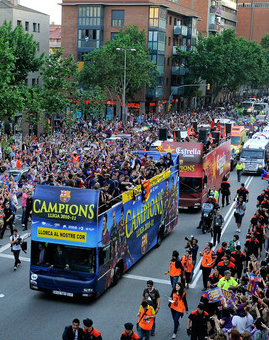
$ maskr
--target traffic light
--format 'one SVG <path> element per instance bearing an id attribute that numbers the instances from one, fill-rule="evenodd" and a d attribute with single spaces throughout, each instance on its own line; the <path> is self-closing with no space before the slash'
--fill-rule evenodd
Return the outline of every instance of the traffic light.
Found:
<path id="1" fill-rule="evenodd" d="M 207 90 L 210 90 L 210 83 L 207 83 Z"/>

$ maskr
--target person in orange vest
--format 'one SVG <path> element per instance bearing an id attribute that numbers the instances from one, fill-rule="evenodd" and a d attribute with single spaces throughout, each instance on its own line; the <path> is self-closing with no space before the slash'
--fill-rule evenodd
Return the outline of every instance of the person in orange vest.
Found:
<path id="1" fill-rule="evenodd" d="M 145 335 L 145 340 L 149 340 L 150 338 L 150 332 L 153 326 L 153 322 L 155 317 L 156 317 L 155 311 L 153 307 L 148 305 L 146 301 L 145 302 L 144 300 L 140 306 L 138 314 L 137 313 L 138 319 L 138 333 L 141 339 L 142 340 Z"/>
<path id="2" fill-rule="evenodd" d="M 189 287 L 190 279 L 193 267 L 192 258 L 191 254 L 189 250 L 186 250 L 185 254 L 181 259 L 182 264 L 184 269 L 186 280 L 182 278 L 182 282 L 183 286 L 188 289 Z M 185 282 L 186 281 L 186 285 L 187 283 L 186 287 L 185 286 Z"/>
<path id="3" fill-rule="evenodd" d="M 174 250 L 172 254 L 172 259 L 171 259 L 169 271 L 172 288 L 174 288 L 176 283 L 177 283 L 180 275 L 185 278 L 184 267 L 183 269 L 182 263 L 179 258 L 179 252 L 176 250 Z M 167 272 L 164 273 L 167 274 Z"/>
<path id="4" fill-rule="evenodd" d="M 120 340 L 129 340 L 133 339 L 140 340 L 140 339 L 139 335 L 134 332 L 133 331 L 133 326 L 135 326 L 131 323 L 125 323 L 124 326 L 125 330 L 122 334 Z"/>
<path id="5" fill-rule="evenodd" d="M 179 324 L 179 318 L 182 318 L 185 310 L 187 315 L 188 313 L 188 306 L 186 297 L 186 293 L 184 291 L 184 287 L 182 283 L 179 282 L 178 281 L 172 291 L 170 299 L 170 307 L 174 324 L 174 329 L 172 337 L 172 339 L 175 339 L 176 337 L 177 332 Z"/>
<path id="6" fill-rule="evenodd" d="M 215 266 L 214 265 L 216 261 L 216 255 L 212 248 L 213 248 L 213 244 L 211 242 L 207 242 L 204 250 L 202 254 L 202 252 L 200 252 L 200 256 L 202 256 L 202 261 L 201 266 L 203 277 L 203 284 L 204 286 L 203 291 L 207 290 L 207 283 L 209 276 L 211 272 L 211 268 Z"/>
<path id="7" fill-rule="evenodd" d="M 86 340 L 91 340 L 95 339 L 98 340 L 102 340 L 102 338 L 101 333 L 92 326 L 93 325 L 93 321 L 91 319 L 87 318 L 88 319 L 84 319 L 83 322 L 84 330 L 83 328 L 84 335 L 83 339 Z"/>

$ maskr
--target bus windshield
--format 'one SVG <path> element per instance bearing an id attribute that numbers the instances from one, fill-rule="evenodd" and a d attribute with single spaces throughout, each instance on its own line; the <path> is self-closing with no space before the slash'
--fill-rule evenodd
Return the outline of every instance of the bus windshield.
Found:
<path id="1" fill-rule="evenodd" d="M 243 103 L 242 102 L 241 107 L 244 109 L 252 108 L 252 103 L 250 102 L 248 103 Z"/>
<path id="2" fill-rule="evenodd" d="M 32 241 L 31 264 L 38 266 L 56 268 L 60 269 L 64 269 L 88 273 L 95 273 L 96 269 L 96 248 L 86 248 L 47 243 Z"/>
<path id="3" fill-rule="evenodd" d="M 179 190 L 180 192 L 189 193 L 201 193 L 202 191 L 202 178 L 188 177 L 180 177 L 180 183 Z"/>
<path id="4" fill-rule="evenodd" d="M 234 145 L 240 145 L 240 136 L 232 136 L 231 139 L 231 144 Z"/>
<path id="5" fill-rule="evenodd" d="M 241 157 L 244 158 L 249 158 L 260 159 L 264 158 L 264 151 L 262 150 L 249 150 L 245 149 L 247 150 L 242 150 Z"/>

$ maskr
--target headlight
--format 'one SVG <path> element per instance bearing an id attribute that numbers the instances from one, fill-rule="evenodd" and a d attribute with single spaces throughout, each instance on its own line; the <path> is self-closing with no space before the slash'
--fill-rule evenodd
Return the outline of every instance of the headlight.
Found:
<path id="1" fill-rule="evenodd" d="M 248 107 L 247 112 L 251 112 L 251 108 L 249 108 Z"/>
<path id="2" fill-rule="evenodd" d="M 262 164 L 259 164 L 258 167 L 261 168 L 262 168 Z"/>

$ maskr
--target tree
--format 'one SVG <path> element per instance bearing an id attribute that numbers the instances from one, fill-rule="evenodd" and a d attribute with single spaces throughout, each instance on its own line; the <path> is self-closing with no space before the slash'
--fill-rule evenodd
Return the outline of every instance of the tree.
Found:
<path id="1" fill-rule="evenodd" d="M 260 45 L 263 46 L 261 47 L 268 50 L 269 48 L 269 35 L 268 33 L 264 35 L 261 39 Z"/>
<path id="2" fill-rule="evenodd" d="M 62 58 L 63 50 L 59 50 L 49 56 L 45 58 L 44 64 L 42 68 L 43 80 L 43 86 L 40 94 L 42 102 L 42 107 L 50 118 L 53 120 L 54 116 L 65 111 L 70 104 L 68 102 L 68 98 L 72 98 L 77 89 L 77 83 L 76 79 L 77 73 L 77 65 L 74 61 L 73 55 L 66 58 Z"/>
<path id="3" fill-rule="evenodd" d="M 240 85 L 244 85 L 261 86 L 266 83 L 268 69 L 268 65 L 264 51 L 260 45 L 253 41 L 249 42 L 242 37 L 236 38 L 236 33 L 232 30 L 225 30 L 223 33 L 215 36 L 211 35 L 207 38 L 200 36 L 199 37 L 196 51 L 186 52 L 182 52 L 178 47 L 178 55 L 175 59 L 180 59 L 183 55 L 187 61 L 187 65 L 190 71 L 190 79 L 195 82 L 199 82 L 203 81 L 211 84 L 214 98 L 216 98 L 218 94 L 222 89 L 231 92 L 237 90 Z"/>
<path id="4" fill-rule="evenodd" d="M 10 47 L 8 42 L 2 37 L 0 39 L 0 120 L 8 117 L 12 118 L 16 112 L 20 111 L 23 107 L 23 100 L 24 88 L 20 86 L 14 86 L 14 74 L 16 58 L 13 54 L 13 50 Z"/>
<path id="5" fill-rule="evenodd" d="M 103 90 L 98 86 L 94 86 L 79 93 L 77 97 L 78 103 L 76 107 L 77 110 L 81 111 L 82 115 L 86 118 L 90 116 L 93 117 L 99 118 L 100 117 L 104 114 L 105 110 L 106 95 L 104 90 Z"/>
<path id="6" fill-rule="evenodd" d="M 0 35 L 3 41 L 7 42 L 12 51 L 12 53 L 15 58 L 15 66 L 12 72 L 13 76 L 12 83 L 13 85 L 24 84 L 28 76 L 29 72 L 33 72 L 38 71 L 43 63 L 44 54 L 37 58 L 37 51 L 38 43 L 34 39 L 33 35 L 24 32 L 22 25 L 18 25 L 13 31 L 11 20 L 8 24 L 6 20 L 0 28 Z"/>
<path id="7" fill-rule="evenodd" d="M 42 114 L 44 111 L 42 107 L 42 103 L 40 99 L 41 89 L 36 87 L 31 87 L 33 88 L 28 88 L 28 90 L 25 94 L 25 101 L 24 105 L 25 107 L 23 117 L 23 121 L 29 124 L 33 129 L 33 131 L 37 132 L 37 127 L 40 122 L 42 119 Z"/>
<path id="8" fill-rule="evenodd" d="M 149 59 L 150 51 L 146 47 L 146 38 L 144 30 L 140 31 L 137 26 L 129 26 L 120 31 L 112 41 L 107 41 L 102 48 L 93 51 L 84 57 L 85 62 L 84 66 L 79 75 L 79 80 L 84 87 L 89 88 L 97 85 L 101 88 L 106 89 L 109 98 L 115 100 L 120 98 L 123 103 L 124 71 L 124 50 L 117 51 L 116 48 L 127 49 L 135 49 L 135 52 L 129 51 L 126 52 L 126 96 L 127 100 L 133 99 L 136 94 L 147 85 L 153 87 L 155 80 L 154 72 L 156 72 L 156 66 Z"/>

